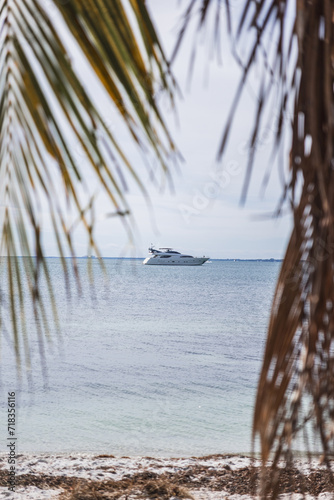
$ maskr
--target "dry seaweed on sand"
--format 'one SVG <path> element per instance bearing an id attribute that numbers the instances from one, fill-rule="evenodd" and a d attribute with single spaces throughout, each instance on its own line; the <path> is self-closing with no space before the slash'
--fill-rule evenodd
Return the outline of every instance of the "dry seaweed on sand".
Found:
<path id="1" fill-rule="evenodd" d="M 112 471 L 116 465 L 119 469 L 119 479 L 112 479 L 113 472 L 110 473 L 104 462 L 96 464 L 94 456 L 91 466 L 86 461 L 80 470 L 84 469 L 84 477 L 73 476 L 78 470 L 70 458 L 67 466 L 62 459 L 61 475 L 52 458 L 47 464 L 43 463 L 43 470 L 49 473 L 43 473 L 37 468 L 30 468 L 31 472 L 17 475 L 17 488 L 24 489 L 33 486 L 41 490 L 56 489 L 63 490 L 58 500 L 166 500 L 186 498 L 219 498 L 230 495 L 245 495 L 249 498 L 255 497 L 263 483 L 259 480 L 262 467 L 256 465 L 249 459 L 244 460 L 238 457 L 215 461 L 208 457 L 209 461 L 199 459 L 190 461 L 174 459 L 166 460 L 166 469 L 156 468 L 156 460 L 146 463 L 144 470 L 141 461 L 118 464 L 113 463 Z M 323 465 L 318 465 L 315 459 L 311 464 L 306 461 L 298 461 L 298 467 L 289 466 L 281 461 L 277 470 L 277 487 L 281 493 L 289 494 L 310 495 L 316 498 L 322 493 L 327 498 L 334 493 L 334 485 L 331 471 Z M 0 487 L 7 487 L 8 475 L 6 469 L 0 469 Z M 269 477 L 264 494 L 270 495 L 272 484 Z M 31 464 L 30 458 L 26 463 Z M 331 461 L 330 468 L 334 466 Z M 51 469 L 54 473 L 50 474 Z"/>
<path id="2" fill-rule="evenodd" d="M 172 496 L 179 498 L 184 498 L 193 499 L 193 496 L 188 492 L 186 488 L 177 485 L 165 480 L 162 479 L 158 480 L 152 480 L 147 483 L 144 488 L 145 492 L 149 495 L 150 498 L 159 498 L 163 499 L 164 498 L 168 499 Z"/>
<path id="3" fill-rule="evenodd" d="M 101 483 L 95 482 L 82 485 L 76 485 L 69 491 L 60 496 L 60 500 L 117 500 L 128 499 L 130 494 L 132 499 L 153 499 L 168 500 L 172 497 L 179 499 L 189 499 L 194 500 L 194 497 L 184 487 L 176 485 L 169 481 L 164 479 L 151 480 L 145 481 L 140 484 L 129 481 L 123 481 L 115 482 L 111 485 L 110 483 Z"/>

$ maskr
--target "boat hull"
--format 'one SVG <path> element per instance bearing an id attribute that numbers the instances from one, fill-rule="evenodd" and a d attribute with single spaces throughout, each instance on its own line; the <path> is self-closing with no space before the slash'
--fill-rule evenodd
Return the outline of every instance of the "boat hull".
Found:
<path id="1" fill-rule="evenodd" d="M 204 264 L 210 258 L 193 258 L 188 260 L 186 259 L 178 261 L 177 260 L 173 261 L 172 260 L 170 261 L 166 259 L 166 261 L 162 259 L 154 259 L 153 257 L 149 257 L 144 260 L 143 264 L 146 265 L 167 266 L 199 266 Z"/>

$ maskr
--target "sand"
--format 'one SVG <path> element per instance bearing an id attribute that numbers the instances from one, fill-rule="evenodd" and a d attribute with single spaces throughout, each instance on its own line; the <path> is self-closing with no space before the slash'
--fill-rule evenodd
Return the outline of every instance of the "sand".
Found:
<path id="1" fill-rule="evenodd" d="M 0 498 L 32 500 L 44 499 L 75 500 L 88 499 L 138 500 L 166 499 L 175 500 L 188 497 L 197 500 L 241 500 L 255 497 L 254 485 L 260 468 L 260 462 L 249 457 L 240 455 L 218 455 L 206 457 L 179 458 L 115 457 L 110 455 L 74 454 L 64 454 L 18 455 L 16 461 L 16 485 L 15 494 L 7 490 L 8 473 L 7 454 L 0 455 Z M 334 498 L 332 478 L 324 466 L 314 459 L 310 463 L 299 459 L 295 464 L 295 468 L 289 471 L 282 467 L 282 499 L 289 498 L 296 500 L 303 498 L 310 500 L 314 498 L 327 499 Z"/>

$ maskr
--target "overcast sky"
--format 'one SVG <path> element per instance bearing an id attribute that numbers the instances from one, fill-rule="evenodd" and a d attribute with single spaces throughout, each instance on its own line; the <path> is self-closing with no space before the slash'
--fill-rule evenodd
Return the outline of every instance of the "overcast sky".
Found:
<path id="1" fill-rule="evenodd" d="M 282 191 L 282 186 L 275 165 L 264 195 L 261 191 L 262 182 L 268 166 L 274 132 L 269 125 L 263 138 L 263 143 L 257 154 L 245 207 L 239 205 L 249 151 L 247 145 L 254 117 L 254 107 L 256 100 L 256 71 L 248 85 L 237 112 L 228 148 L 222 162 L 217 163 L 215 159 L 223 129 L 240 76 L 240 71 L 229 52 L 228 39 L 222 38 L 223 64 L 218 64 L 214 57 L 210 62 L 210 28 L 198 46 L 196 62 L 189 87 L 189 63 L 194 42 L 190 33 L 175 62 L 173 69 L 182 93 L 176 100 L 177 117 L 165 104 L 163 99 L 160 103 L 172 135 L 184 159 L 178 172 L 172 165 L 174 193 L 167 186 L 163 189 L 156 188 L 149 180 L 148 172 L 138 155 L 131 156 L 131 145 L 127 146 L 126 139 L 121 126 L 111 124 L 114 134 L 119 138 L 148 188 L 150 195 L 150 207 L 140 193 L 130 186 L 128 199 L 136 220 L 135 249 L 137 256 L 146 256 L 148 246 L 152 243 L 158 247 L 170 246 L 183 252 L 219 258 L 282 258 L 291 228 L 291 221 L 288 215 L 276 220 L 268 216 L 276 209 Z M 187 2 L 159 0 L 150 0 L 148 4 L 167 55 L 172 54 L 181 15 Z M 121 222 L 114 218 L 98 221 L 96 235 L 103 256 L 119 256 L 128 251 L 127 244 L 128 239 Z M 86 237 L 77 232 L 77 255 L 86 255 Z M 56 248 L 51 236 L 46 242 L 47 255 L 56 255 Z M 98 205 L 101 216 L 111 210 L 103 196 Z M 236 16 L 240 2 L 234 1 L 232 13 Z M 226 27 L 222 21 L 222 31 Z"/>

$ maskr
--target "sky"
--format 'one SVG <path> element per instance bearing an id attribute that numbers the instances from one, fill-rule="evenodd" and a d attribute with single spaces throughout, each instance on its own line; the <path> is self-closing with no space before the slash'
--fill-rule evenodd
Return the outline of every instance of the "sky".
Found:
<path id="1" fill-rule="evenodd" d="M 121 221 L 115 218 L 105 219 L 104 214 L 111 211 L 105 196 L 100 196 L 98 203 L 98 215 L 95 235 L 103 257 L 131 256 L 146 257 L 148 247 L 152 244 L 158 247 L 168 246 L 191 255 L 206 255 L 212 258 L 283 258 L 292 224 L 290 215 L 277 218 L 271 216 L 277 207 L 283 188 L 278 173 L 277 166 L 273 166 L 269 182 L 264 193 L 261 188 L 265 174 L 272 166 L 270 162 L 275 127 L 267 126 L 255 160 L 246 203 L 242 207 L 240 201 L 249 151 L 247 145 L 254 118 L 257 83 L 261 69 L 253 73 L 237 110 L 229 144 L 222 161 L 216 162 L 217 152 L 224 127 L 240 77 L 240 69 L 230 53 L 230 44 L 227 36 L 222 35 L 222 64 L 212 54 L 210 28 L 198 40 L 195 66 L 189 79 L 189 67 L 194 40 L 193 33 L 189 34 L 179 52 L 172 69 L 181 91 L 176 100 L 176 112 L 172 110 L 162 97 L 159 103 L 173 138 L 183 158 L 178 168 L 171 164 L 173 188 L 161 182 L 158 188 L 150 179 L 150 175 L 141 158 L 134 151 L 120 123 L 108 113 L 104 117 L 128 153 L 149 192 L 149 203 L 130 182 L 127 198 L 134 216 L 135 224 L 133 247 L 129 247 L 129 239 Z M 181 16 L 187 2 L 156 0 L 148 0 L 148 6 L 167 56 L 171 55 L 175 44 Z M 79 256 L 87 253 L 86 237 L 79 230 L 76 239 L 76 251 Z M 56 255 L 56 246 L 51 232 L 45 243 L 47 255 Z M 94 84 L 83 64 L 77 62 L 78 70 L 93 89 Z M 240 2 L 236 1 L 232 3 L 232 14 L 236 19 Z M 101 93 L 100 104 L 101 109 L 108 109 Z M 286 163 L 288 158 L 288 148 L 283 153 Z M 222 19 L 222 33 L 227 30 Z"/>

